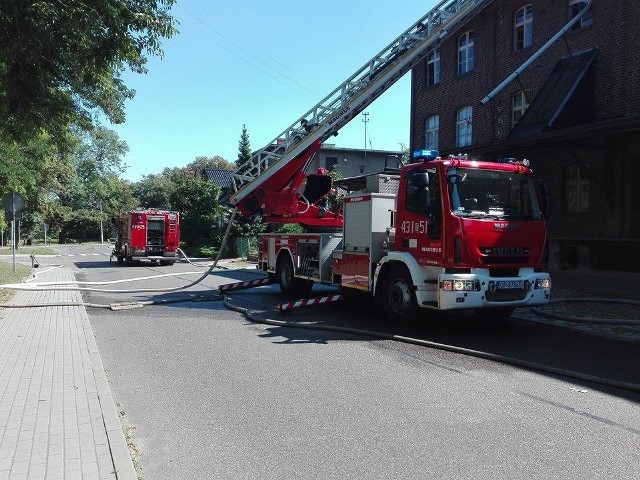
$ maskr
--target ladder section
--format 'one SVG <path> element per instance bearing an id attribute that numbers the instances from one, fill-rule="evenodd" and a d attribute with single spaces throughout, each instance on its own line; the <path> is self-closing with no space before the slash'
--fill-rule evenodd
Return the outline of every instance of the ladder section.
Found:
<path id="1" fill-rule="evenodd" d="M 433 45 L 443 40 L 456 30 L 460 24 L 467 21 L 492 0 L 443 0 L 421 18 L 300 118 L 233 172 L 233 191 L 230 203 L 235 205 L 258 188 L 262 183 L 277 174 L 281 168 L 309 147 L 327 139 L 359 114 L 422 59 Z"/>

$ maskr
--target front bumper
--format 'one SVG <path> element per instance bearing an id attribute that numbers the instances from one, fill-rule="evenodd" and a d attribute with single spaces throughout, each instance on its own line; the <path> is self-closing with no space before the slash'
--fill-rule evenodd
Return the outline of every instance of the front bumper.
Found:
<path id="1" fill-rule="evenodd" d="M 490 277 L 488 270 L 482 270 L 467 274 L 442 274 L 438 275 L 437 294 L 437 305 L 440 310 L 485 308 L 489 307 L 521 307 L 547 304 L 549 300 L 551 291 L 551 279 L 548 273 L 535 272 L 531 269 L 522 269 L 518 276 L 512 277 Z M 417 301 L 420 305 L 420 297 Z"/>

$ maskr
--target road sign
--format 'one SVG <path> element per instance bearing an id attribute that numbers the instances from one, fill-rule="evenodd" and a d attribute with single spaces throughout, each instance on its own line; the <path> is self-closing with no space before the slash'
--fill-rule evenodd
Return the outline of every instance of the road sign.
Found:
<path id="1" fill-rule="evenodd" d="M 3 197 L 3 204 L 7 221 L 19 220 L 18 215 L 20 215 L 24 209 L 24 201 L 23 197 L 19 194 L 15 192 L 10 192 Z"/>

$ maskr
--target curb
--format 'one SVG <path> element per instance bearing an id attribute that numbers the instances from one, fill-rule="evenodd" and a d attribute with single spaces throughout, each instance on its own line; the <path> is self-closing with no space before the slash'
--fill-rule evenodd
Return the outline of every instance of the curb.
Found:
<path id="1" fill-rule="evenodd" d="M 117 413 L 114 400 L 105 374 L 103 365 L 85 307 L 81 307 L 83 325 L 84 329 L 99 400 L 101 407 L 103 419 L 114 466 L 116 476 L 118 480 L 139 480 L 124 437 L 123 428 Z"/>

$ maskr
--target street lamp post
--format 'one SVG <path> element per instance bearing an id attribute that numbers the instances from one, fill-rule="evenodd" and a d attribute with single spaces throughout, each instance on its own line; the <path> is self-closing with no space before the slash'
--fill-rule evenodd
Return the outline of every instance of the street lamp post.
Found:
<path id="1" fill-rule="evenodd" d="M 101 201 L 99 202 L 100 214 L 100 241 L 102 245 L 104 242 L 103 220 L 102 216 L 103 212 L 103 202 Z"/>
<path id="2" fill-rule="evenodd" d="M 370 113 L 366 112 L 365 111 L 362 115 L 365 118 L 361 119 L 364 124 L 364 156 L 365 164 L 366 166 L 367 150 L 367 124 L 369 121 L 368 117 Z"/>

